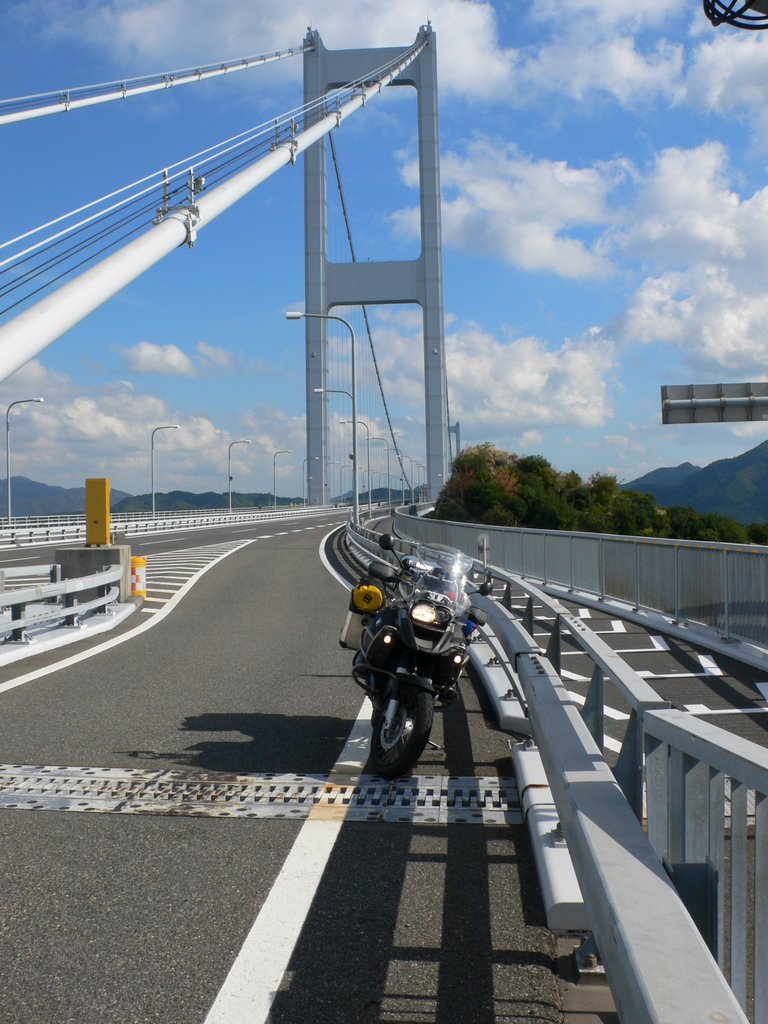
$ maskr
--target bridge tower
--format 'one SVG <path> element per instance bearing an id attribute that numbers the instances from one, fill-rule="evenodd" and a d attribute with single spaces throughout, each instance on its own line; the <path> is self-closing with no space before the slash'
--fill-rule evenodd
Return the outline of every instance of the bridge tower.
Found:
<path id="1" fill-rule="evenodd" d="M 447 382 L 445 357 L 440 195 L 438 112 L 435 35 L 430 25 L 421 27 L 416 42 L 426 41 L 423 51 L 391 85 L 411 86 L 417 90 L 420 188 L 421 254 L 414 260 L 335 263 L 327 258 L 327 157 L 324 137 L 304 154 L 305 220 L 305 311 L 327 314 L 335 305 L 418 303 L 422 307 L 425 392 L 427 480 L 429 498 L 435 498 L 448 476 L 448 449 Z M 355 81 L 400 55 L 406 47 L 330 51 L 323 44 L 317 31 L 309 30 L 305 42 L 312 46 L 304 54 L 304 103 L 322 99 L 328 90 Z M 327 320 L 306 318 L 307 459 L 319 458 L 324 474 L 314 474 L 308 491 L 310 502 L 323 502 L 328 441 L 327 395 L 314 390 L 327 387 Z M 328 112 L 319 104 L 311 119 L 318 120 Z"/>

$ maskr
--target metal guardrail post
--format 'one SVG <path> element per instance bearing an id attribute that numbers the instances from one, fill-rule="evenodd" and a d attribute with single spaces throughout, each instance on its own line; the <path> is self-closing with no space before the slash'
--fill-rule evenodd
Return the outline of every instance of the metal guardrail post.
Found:
<path id="1" fill-rule="evenodd" d="M 11 622 L 18 622 L 23 619 L 26 606 L 22 604 L 18 604 L 11 607 Z M 21 642 L 25 640 L 25 633 L 23 627 L 18 627 L 11 630 L 11 640 L 15 642 Z"/>
<path id="2" fill-rule="evenodd" d="M 723 629 L 723 635 L 724 639 L 729 640 L 731 635 L 730 626 L 730 590 L 728 549 L 724 548 L 722 552 L 723 560 L 723 601 L 724 607 L 723 612 L 724 616 Z"/>
<path id="3" fill-rule="evenodd" d="M 604 673 L 599 665 L 595 665 L 582 710 L 582 717 L 588 729 L 598 748 L 602 751 L 604 746 Z"/>
<path id="4" fill-rule="evenodd" d="M 67 593 L 64 595 L 63 604 L 66 609 L 74 609 L 77 605 L 77 596 L 73 593 Z M 65 625 L 70 627 L 78 624 L 77 614 L 73 611 L 72 613 L 65 616 L 63 621 Z"/>

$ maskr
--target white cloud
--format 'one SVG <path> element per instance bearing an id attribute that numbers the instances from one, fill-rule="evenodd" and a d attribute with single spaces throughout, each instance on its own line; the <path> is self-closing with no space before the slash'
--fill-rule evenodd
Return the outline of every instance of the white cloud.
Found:
<path id="1" fill-rule="evenodd" d="M 604 438 L 604 444 L 617 448 L 623 455 L 627 455 L 631 453 L 641 453 L 645 451 L 644 445 L 631 436 L 619 434 L 607 434 Z"/>
<path id="2" fill-rule="evenodd" d="M 609 379 L 615 368 L 612 345 L 588 336 L 578 342 L 567 341 L 558 349 L 550 349 L 541 340 L 534 338 L 519 338 L 504 344 L 475 326 L 469 325 L 455 332 L 446 339 L 450 397 L 452 413 L 474 434 L 482 428 L 498 436 L 522 425 L 532 429 L 536 426 L 567 425 L 595 428 L 603 425 L 611 415 L 608 388 Z"/>
<path id="3" fill-rule="evenodd" d="M 643 180 L 639 180 L 636 196 L 627 218 L 629 223 L 614 232 L 611 241 L 629 255 L 654 260 L 664 265 L 687 264 L 708 259 L 739 260 L 745 256 L 745 245 L 749 239 L 763 238 L 768 224 L 768 208 L 765 195 L 758 194 L 753 201 L 742 202 L 728 183 L 728 152 L 721 143 L 709 142 L 691 149 L 667 148 L 657 155 L 652 168 Z M 755 232 L 757 218 L 764 230 Z"/>
<path id="4" fill-rule="evenodd" d="M 199 341 L 194 345 L 199 357 L 200 368 L 205 371 L 212 370 L 227 371 L 233 369 L 234 363 L 233 357 L 231 353 L 219 347 L 213 346 L 203 341 Z"/>
<path id="5" fill-rule="evenodd" d="M 287 5 L 281 0 L 262 0 L 257 4 L 245 4 L 240 0 L 218 0 L 214 6 L 204 0 L 133 0 L 129 5 L 115 0 L 58 0 L 58 18 L 50 19 L 50 0 L 32 0 L 25 12 L 31 32 L 45 24 L 48 35 L 70 37 L 107 51 L 126 67 L 137 66 L 142 71 L 161 71 L 192 64 L 237 58 L 295 46 L 302 42 L 309 24 L 318 29 L 327 48 L 405 47 L 412 42 L 428 13 L 436 31 L 441 88 L 466 98 L 491 97 L 510 85 L 513 53 L 499 45 L 496 14 L 492 3 L 479 0 L 430 0 L 429 7 L 415 10 L 411 0 L 357 0 L 352 18 L 348 4 L 325 4 L 320 11 L 316 4 L 298 1 Z M 293 58 L 275 70 L 280 77 L 301 77 L 301 58 Z M 257 89 L 259 69 L 244 74 Z"/>
<path id="6" fill-rule="evenodd" d="M 730 374 L 747 374 L 763 380 L 768 359 L 768 295 L 761 292 L 749 293 L 722 267 L 704 265 L 682 273 L 672 273 L 644 282 L 615 326 L 619 337 L 626 343 L 670 343 L 683 349 L 691 367 L 707 372 L 717 368 L 727 369 Z"/>
<path id="7" fill-rule="evenodd" d="M 622 159 L 579 169 L 565 162 L 532 158 L 504 140 L 479 137 L 468 144 L 462 153 L 450 152 L 442 159 L 441 174 L 443 190 L 443 242 L 469 252 L 490 256 L 527 271 L 548 271 L 570 279 L 603 278 L 611 274 L 611 264 L 593 243 L 577 236 L 581 229 L 605 228 L 615 217 L 608 204 L 611 191 L 626 177 L 628 167 Z M 414 210 L 401 210 L 394 215 L 395 225 L 402 234 L 417 235 L 419 214 Z M 403 169 L 404 180 L 411 185 L 418 183 L 417 170 L 410 162 Z"/>
<path id="8" fill-rule="evenodd" d="M 188 376 L 193 377 L 197 375 L 197 370 L 193 362 L 183 351 L 173 344 L 163 345 L 158 345 L 142 340 L 135 345 L 123 350 L 122 354 L 128 368 L 134 372 L 144 374 L 153 373 Z"/>
<path id="9" fill-rule="evenodd" d="M 727 116 L 733 116 L 753 124 L 764 146 L 768 143 L 768 115 L 764 100 L 766 53 L 761 33 L 724 31 L 699 44 L 692 52 L 691 64 L 685 78 L 684 89 L 684 101 L 690 107 Z"/>
<path id="10" fill-rule="evenodd" d="M 521 450 L 539 450 L 545 439 L 545 435 L 539 430 L 532 429 L 523 432 L 520 436 L 519 441 L 519 446 Z"/>

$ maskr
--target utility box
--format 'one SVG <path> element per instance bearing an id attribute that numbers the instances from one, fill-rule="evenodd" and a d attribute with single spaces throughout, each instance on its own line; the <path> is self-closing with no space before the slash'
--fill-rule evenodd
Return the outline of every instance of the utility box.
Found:
<path id="1" fill-rule="evenodd" d="M 85 481 L 86 493 L 86 547 L 110 545 L 110 480 L 106 478 L 92 478 Z"/>

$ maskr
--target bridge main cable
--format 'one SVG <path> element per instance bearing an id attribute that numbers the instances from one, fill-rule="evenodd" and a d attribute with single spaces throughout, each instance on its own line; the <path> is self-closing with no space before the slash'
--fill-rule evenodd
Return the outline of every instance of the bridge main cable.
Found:
<path id="1" fill-rule="evenodd" d="M 306 128 L 292 132 L 289 138 L 277 142 L 271 152 L 205 195 L 194 195 L 187 205 L 168 210 L 154 227 L 0 327 L 0 381 L 5 379 L 102 304 L 183 243 L 194 245 L 196 233 L 285 165 L 295 163 L 297 156 L 362 107 L 407 68 L 428 44 L 421 35 L 399 60 L 373 72 L 377 77 L 354 83 L 349 97 L 342 102 L 343 89 L 326 96 L 328 105 L 337 104 L 331 111 Z"/>
<path id="2" fill-rule="evenodd" d="M 214 64 L 160 73 L 117 81 L 0 100 L 0 126 L 58 113 L 64 113 L 81 108 L 130 97 L 241 71 L 303 53 L 312 47 L 306 45 Z"/>

